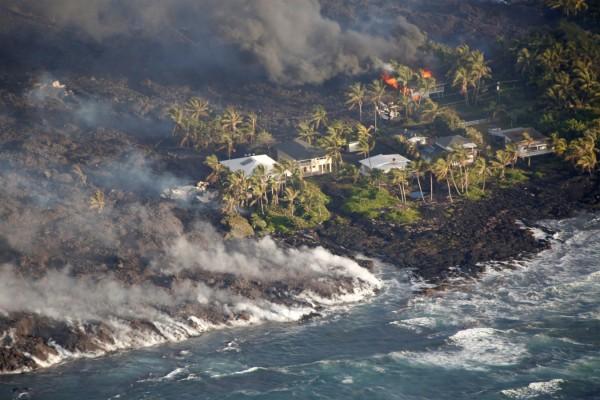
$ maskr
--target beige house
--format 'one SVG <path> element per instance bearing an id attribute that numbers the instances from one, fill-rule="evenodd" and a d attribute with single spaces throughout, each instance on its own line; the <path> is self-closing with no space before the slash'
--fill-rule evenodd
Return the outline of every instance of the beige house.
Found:
<path id="1" fill-rule="evenodd" d="M 505 129 L 493 128 L 487 132 L 496 140 L 496 143 L 504 147 L 510 144 L 515 144 L 518 150 L 519 157 L 524 158 L 552 153 L 553 153 L 551 139 L 541 133 L 533 128 L 520 128 Z"/>
<path id="2" fill-rule="evenodd" d="M 310 176 L 327 174 L 332 172 L 332 160 L 323 149 L 313 146 L 299 139 L 296 139 L 291 141 L 285 142 L 276 146 L 277 158 L 278 161 L 286 160 L 296 162 L 303 172 L 304 176 Z"/>

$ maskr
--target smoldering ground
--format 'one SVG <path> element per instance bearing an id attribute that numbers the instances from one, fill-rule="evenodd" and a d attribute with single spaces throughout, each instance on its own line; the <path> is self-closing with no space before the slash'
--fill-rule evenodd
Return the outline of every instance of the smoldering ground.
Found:
<path id="1" fill-rule="evenodd" d="M 31 18 L 46 21 L 48 28 L 60 32 L 80 32 L 78 40 L 89 40 L 99 45 L 96 60 L 108 67 L 120 61 L 115 57 L 112 61 L 104 58 L 107 47 L 119 47 L 119 42 L 155 43 L 144 50 L 151 53 L 143 64 L 138 66 L 141 71 L 155 67 L 160 69 L 181 66 L 194 67 L 199 70 L 224 70 L 236 76 L 252 77 L 256 73 L 265 75 L 273 82 L 288 85 L 320 83 L 340 74 L 352 75 L 364 72 L 375 59 L 394 57 L 404 62 L 414 61 L 418 56 L 418 47 L 424 43 L 425 36 L 401 15 L 394 17 L 388 32 L 373 34 L 368 32 L 344 28 L 337 22 L 322 15 L 319 0 L 287 0 L 281 1 L 259 0 L 175 0 L 167 2 L 158 0 L 144 0 L 124 1 L 98 0 L 82 2 L 77 0 L 43 1 L 7 1 L 9 9 Z M 127 62 L 135 62 L 135 51 L 127 53 L 122 49 L 121 58 L 129 56 Z M 14 35 L 21 27 L 17 24 L 3 28 Z M 182 45 L 188 49 L 182 54 L 177 54 Z"/>

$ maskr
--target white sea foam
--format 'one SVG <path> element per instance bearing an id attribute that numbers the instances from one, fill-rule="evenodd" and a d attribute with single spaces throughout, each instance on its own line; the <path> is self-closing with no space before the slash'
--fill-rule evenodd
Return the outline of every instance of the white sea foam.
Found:
<path id="1" fill-rule="evenodd" d="M 531 382 L 528 386 L 512 389 L 501 390 L 501 393 L 508 398 L 522 400 L 529 399 L 533 399 L 539 396 L 546 395 L 551 395 L 556 393 L 561 390 L 561 385 L 565 381 L 561 379 L 553 379 L 553 380 L 542 382 Z"/>
<path id="2" fill-rule="evenodd" d="M 404 319 L 402 320 L 390 322 L 391 325 L 394 325 L 419 332 L 422 332 L 423 328 L 435 328 L 436 324 L 436 319 L 429 317 L 416 317 L 414 318 Z"/>
<path id="3" fill-rule="evenodd" d="M 511 338 L 509 332 L 483 327 L 462 330 L 453 335 L 447 340 L 447 344 L 442 349 L 435 351 L 419 352 L 401 351 L 388 354 L 394 359 L 403 360 L 413 363 L 431 365 L 445 368 L 455 368 L 477 370 L 483 370 L 493 366 L 504 366 L 516 364 L 527 354 L 525 346 Z"/>

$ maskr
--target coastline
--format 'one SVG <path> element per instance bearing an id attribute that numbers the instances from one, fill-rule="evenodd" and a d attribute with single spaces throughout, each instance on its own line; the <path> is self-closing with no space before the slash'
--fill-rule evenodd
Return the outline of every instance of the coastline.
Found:
<path id="1" fill-rule="evenodd" d="M 446 280 L 457 275 L 476 276 L 482 272 L 481 264 L 490 261 L 505 261 L 529 254 L 535 254 L 547 248 L 549 243 L 536 237 L 528 228 L 538 228 L 537 221 L 564 219 L 586 211 L 596 211 L 600 209 L 600 178 L 576 175 L 569 171 L 554 170 L 542 178 L 533 178 L 523 184 L 508 188 L 492 187 L 492 195 L 479 201 L 463 201 L 452 204 L 445 203 L 421 206 L 422 217 L 415 225 L 402 226 L 356 218 L 332 219 L 319 228 L 280 238 L 292 246 L 306 245 L 310 246 L 321 245 L 335 254 L 346 254 L 350 251 L 379 259 L 401 269 L 409 268 L 426 281 L 443 286 Z M 337 193 L 329 191 L 329 195 L 335 199 Z M 549 164 L 546 159 L 540 165 Z"/>

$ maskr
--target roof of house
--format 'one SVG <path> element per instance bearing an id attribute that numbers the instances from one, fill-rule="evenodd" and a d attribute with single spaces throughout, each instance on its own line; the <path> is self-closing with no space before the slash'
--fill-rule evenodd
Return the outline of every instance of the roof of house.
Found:
<path id="1" fill-rule="evenodd" d="M 364 159 L 359 161 L 361 164 L 370 169 L 390 170 L 396 168 L 401 169 L 405 168 L 407 163 L 410 163 L 410 160 L 398 154 L 394 154 L 384 155 L 380 154 L 375 156 Z"/>
<path id="2" fill-rule="evenodd" d="M 257 166 L 262 165 L 264 166 L 267 173 L 271 172 L 273 168 L 276 163 L 277 162 L 267 155 L 254 155 L 252 156 L 221 161 L 221 164 L 227 167 L 232 171 L 243 171 L 245 176 L 251 176 Z"/>
<path id="3" fill-rule="evenodd" d="M 311 145 L 299 139 L 296 139 L 291 141 L 285 142 L 277 145 L 276 149 L 281 151 L 285 153 L 289 156 L 298 161 L 303 160 L 307 160 L 326 156 L 326 151 L 320 148 Z"/>
<path id="4" fill-rule="evenodd" d="M 497 136 L 505 137 L 508 141 L 513 142 L 519 142 L 524 140 L 523 134 L 528 133 L 533 140 L 546 140 L 549 138 L 533 128 L 527 128 L 519 127 L 517 128 L 508 129 L 502 130 L 490 130 L 490 134 Z"/>
<path id="5" fill-rule="evenodd" d="M 454 135 L 450 136 L 441 137 L 437 138 L 435 144 L 449 151 L 455 147 L 475 148 L 477 145 L 468 139 L 462 136 L 458 135 Z"/>

